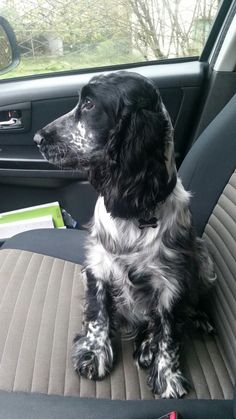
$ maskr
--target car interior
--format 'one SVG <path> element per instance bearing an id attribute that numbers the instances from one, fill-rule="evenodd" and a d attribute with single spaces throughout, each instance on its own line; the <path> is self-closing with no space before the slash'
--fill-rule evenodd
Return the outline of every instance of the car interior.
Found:
<path id="1" fill-rule="evenodd" d="M 172 411 L 177 411 L 182 419 L 236 419 L 236 397 L 234 393 L 236 370 L 236 17 L 236 1 L 223 1 L 201 56 L 196 58 L 124 65 L 0 80 L 0 117 L 6 112 L 21 113 L 20 127 L 0 127 L 0 213 L 26 207 L 56 201 L 82 226 L 77 229 L 44 229 L 28 231 L 15 235 L 0 244 L 0 418 L 18 419 L 22 418 L 115 419 L 156 419 Z M 81 272 L 85 255 L 86 225 L 92 217 L 97 195 L 82 171 L 62 171 L 44 160 L 32 140 L 36 131 L 73 108 L 78 100 L 78 90 L 93 76 L 102 72 L 116 71 L 122 68 L 136 72 L 149 78 L 158 86 L 164 103 L 169 112 L 175 131 L 175 149 L 178 172 L 185 188 L 192 193 L 191 208 L 197 233 L 206 240 L 215 265 L 217 280 L 208 305 L 217 331 L 212 335 L 196 332 L 183 338 L 182 361 L 183 370 L 191 384 L 191 391 L 182 399 L 161 399 L 151 393 L 146 383 L 146 372 L 137 368 L 132 358 L 134 342 L 116 338 L 114 345 L 118 354 L 117 364 L 109 377 L 97 382 L 84 379 L 74 372 L 71 361 L 71 347 L 74 336 L 81 329 L 84 289 Z"/>

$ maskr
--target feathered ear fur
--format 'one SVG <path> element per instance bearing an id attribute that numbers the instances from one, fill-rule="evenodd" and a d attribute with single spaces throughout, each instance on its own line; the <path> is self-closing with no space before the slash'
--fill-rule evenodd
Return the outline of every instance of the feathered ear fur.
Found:
<path id="1" fill-rule="evenodd" d="M 104 198 L 107 211 L 118 217 L 124 218 L 151 217 L 156 208 L 157 204 L 164 197 L 169 177 L 169 172 L 173 170 L 173 156 L 168 157 L 172 136 L 172 126 L 158 92 L 153 88 L 152 97 L 130 102 L 125 96 L 120 99 L 116 128 L 112 130 L 104 152 L 104 161 L 94 168 L 91 180 L 95 187 Z"/>

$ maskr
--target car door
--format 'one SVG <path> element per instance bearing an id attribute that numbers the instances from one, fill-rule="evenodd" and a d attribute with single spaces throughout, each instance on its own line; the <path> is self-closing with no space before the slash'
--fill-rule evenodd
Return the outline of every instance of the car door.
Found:
<path id="1" fill-rule="evenodd" d="M 193 0 L 191 4 L 184 1 L 169 2 L 137 1 L 119 2 L 109 1 L 89 2 L 90 10 L 87 2 L 65 2 L 63 7 L 54 1 L 35 3 L 34 9 L 29 1 L 25 0 L 17 5 L 12 16 L 6 5 L 0 11 L 9 20 L 15 31 L 22 57 L 22 61 L 18 68 L 1 77 L 0 84 L 0 212 L 58 200 L 63 207 L 82 223 L 87 222 L 92 215 L 96 197 L 96 193 L 89 184 L 84 173 L 79 171 L 62 171 L 46 162 L 33 143 L 33 137 L 36 131 L 51 121 L 72 109 L 77 103 L 79 90 L 94 75 L 104 71 L 116 71 L 122 69 L 137 72 L 152 79 L 159 88 L 164 102 L 170 114 L 175 130 L 175 150 L 178 167 L 193 139 L 210 121 L 232 94 L 234 84 L 223 93 L 216 104 L 211 97 L 212 70 L 209 64 L 209 58 L 217 37 L 232 11 L 232 2 L 224 0 L 220 7 L 217 1 L 201 2 Z M 13 125 L 7 124 L 12 118 L 16 121 Z M 204 108 L 204 121 L 202 112 Z"/>

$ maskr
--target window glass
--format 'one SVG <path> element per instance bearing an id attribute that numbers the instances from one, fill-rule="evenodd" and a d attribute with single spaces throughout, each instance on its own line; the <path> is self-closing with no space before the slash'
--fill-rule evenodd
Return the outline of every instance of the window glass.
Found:
<path id="1" fill-rule="evenodd" d="M 219 0 L 0 0 L 0 15 L 8 19 L 15 32 L 21 52 L 21 62 L 19 66 L 3 77 L 13 77 L 111 65 L 173 58 L 197 56 L 201 53 L 219 6 Z"/>

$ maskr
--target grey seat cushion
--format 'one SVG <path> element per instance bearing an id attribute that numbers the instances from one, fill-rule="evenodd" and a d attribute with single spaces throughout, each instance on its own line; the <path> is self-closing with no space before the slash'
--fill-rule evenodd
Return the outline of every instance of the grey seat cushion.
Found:
<path id="1" fill-rule="evenodd" d="M 146 372 L 138 370 L 132 359 L 133 343 L 117 341 L 116 343 L 120 356 L 112 374 L 104 380 L 99 382 L 94 382 L 78 377 L 73 370 L 70 359 L 70 354 L 73 337 L 81 329 L 82 309 L 84 290 L 79 265 L 51 257 L 26 251 L 5 249 L 0 252 L 0 355 L 1 359 L 0 368 L 0 390 L 31 392 L 49 394 L 66 395 L 112 399 L 154 399 L 146 384 Z M 182 353 L 184 371 L 192 383 L 193 388 L 189 394 L 188 398 L 215 399 L 228 399 L 233 397 L 233 387 L 230 373 L 225 364 L 221 348 L 217 337 L 197 335 L 186 340 Z"/>
<path id="2" fill-rule="evenodd" d="M 236 170 L 235 170 L 218 201 L 209 219 L 203 235 L 207 243 L 213 259 L 217 276 L 217 285 L 215 288 L 211 303 L 211 310 L 224 352 L 230 365 L 232 372 L 232 379 L 236 378 Z"/>
<path id="3" fill-rule="evenodd" d="M 3 244 L 2 249 L 6 248 L 11 249 L 20 249 L 47 255 L 82 264 L 84 261 L 84 245 L 85 239 L 88 233 L 86 231 L 70 229 L 38 229 L 36 230 L 32 230 L 20 233 L 10 238 Z"/>

